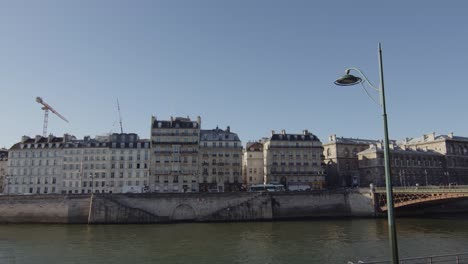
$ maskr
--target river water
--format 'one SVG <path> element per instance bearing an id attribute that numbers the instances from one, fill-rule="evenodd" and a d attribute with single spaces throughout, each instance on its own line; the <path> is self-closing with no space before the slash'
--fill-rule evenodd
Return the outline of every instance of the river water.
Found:
<path id="1" fill-rule="evenodd" d="M 0 264 L 11 263 L 17 264 L 28 263 L 156 263 L 160 264 L 171 263 L 212 264 L 246 263 L 259 264 L 346 263 L 350 260 L 379 260 L 388 259 L 387 222 L 383 219 L 346 219 L 342 220 L 326 220 L 267 222 L 171 224 L 147 225 L 0 225 Z M 397 220 L 398 241 L 401 257 L 454 253 L 468 251 L 468 222 L 466 217 L 460 218 L 435 218 L 429 219 L 403 218 Z"/>

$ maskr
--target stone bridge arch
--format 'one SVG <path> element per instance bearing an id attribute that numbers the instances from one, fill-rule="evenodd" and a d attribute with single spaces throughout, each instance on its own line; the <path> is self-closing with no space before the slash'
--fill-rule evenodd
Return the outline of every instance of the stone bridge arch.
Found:
<path id="1" fill-rule="evenodd" d="M 195 220 L 196 218 L 196 213 L 193 207 L 187 204 L 180 204 L 173 210 L 172 214 L 171 219 L 177 221 L 184 221 Z"/>

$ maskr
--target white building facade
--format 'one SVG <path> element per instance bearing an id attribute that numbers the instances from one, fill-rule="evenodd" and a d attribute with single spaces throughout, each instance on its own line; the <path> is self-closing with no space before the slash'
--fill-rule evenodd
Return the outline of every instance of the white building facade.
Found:
<path id="1" fill-rule="evenodd" d="M 121 133 L 93 139 L 86 137 L 82 140 L 74 140 L 66 143 L 64 147 L 64 159 L 62 189 L 62 193 L 139 193 L 148 191 L 149 173 L 149 140 L 140 140 L 136 134 L 131 134 Z"/>
<path id="2" fill-rule="evenodd" d="M 59 137 L 50 136 L 46 138 L 39 136 L 33 138 L 23 137 L 21 142 L 17 143 L 9 150 L 8 175 L 5 182 L 6 193 L 14 195 L 21 194 L 43 194 L 60 193 L 67 194 L 90 193 L 139 193 L 148 191 L 150 155 L 149 151 L 150 145 L 149 140 L 140 140 L 136 134 L 128 134 L 124 133 L 98 137 L 93 139 L 89 137 L 79 140 L 69 134 Z"/>
<path id="3" fill-rule="evenodd" d="M 61 137 L 56 137 L 52 136 L 46 137 L 38 136 L 31 138 L 24 136 L 21 141 L 12 146 L 9 151 L 8 172 L 5 188 L 6 194 L 29 194 L 31 193 L 40 194 L 61 193 L 62 166 L 63 160 L 63 144 L 67 140 L 67 136 Z"/>

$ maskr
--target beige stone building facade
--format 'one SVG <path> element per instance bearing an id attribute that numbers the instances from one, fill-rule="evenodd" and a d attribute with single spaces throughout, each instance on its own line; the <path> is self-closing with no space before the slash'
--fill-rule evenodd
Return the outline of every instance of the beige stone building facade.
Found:
<path id="1" fill-rule="evenodd" d="M 173 117 L 169 120 L 159 120 L 153 116 L 151 120 L 151 150 L 150 183 L 150 191 L 157 192 L 198 192 L 199 187 L 198 183 L 199 169 L 199 147 L 200 137 L 201 119 L 199 116 L 195 122 L 189 118 Z"/>
<path id="2" fill-rule="evenodd" d="M 314 135 L 306 130 L 301 134 L 288 134 L 283 130 L 278 134 L 273 131 L 270 137 L 265 139 L 263 143 L 264 149 L 264 172 L 267 183 L 279 183 L 284 184 L 287 189 L 292 191 L 299 190 L 322 189 L 325 185 L 325 174 L 322 165 L 322 159 L 323 149 L 321 141 Z"/>
<path id="3" fill-rule="evenodd" d="M 245 149 L 243 153 L 243 174 L 244 182 L 247 186 L 255 184 L 262 184 L 266 183 L 264 171 L 264 157 L 263 142 L 248 142 Z"/>
<path id="4" fill-rule="evenodd" d="M 390 145 L 391 151 L 390 155 L 391 163 L 392 182 L 395 186 L 430 185 L 468 184 L 468 138 L 456 136 L 451 133 L 447 135 L 438 135 L 431 133 L 417 138 L 408 138 L 398 141 L 391 140 Z M 384 186 L 384 174 L 382 145 L 381 141 L 346 138 L 333 136 L 329 136 L 329 142 L 324 145 L 324 160 L 327 167 L 328 182 L 331 188 L 335 187 L 368 186 L 371 182 L 379 186 Z"/>
<path id="5" fill-rule="evenodd" d="M 200 130 L 200 163 L 199 191 L 202 192 L 212 191 L 223 192 L 240 191 L 242 186 L 242 179 L 241 175 L 242 167 L 242 144 L 237 134 L 230 131 L 229 125 L 226 130 L 223 130 L 218 128 L 210 130 Z"/>
<path id="6" fill-rule="evenodd" d="M 324 161 L 327 174 L 327 182 L 328 188 L 347 187 L 360 185 L 360 174 L 358 157 L 358 153 L 367 149 L 370 144 L 378 144 L 380 141 L 366 139 L 338 137 L 335 135 L 330 135 L 327 143 L 323 144 L 323 149 Z"/>
<path id="7" fill-rule="evenodd" d="M 443 175 L 445 179 L 445 183 L 468 184 L 468 137 L 455 136 L 452 132 L 446 135 L 437 135 L 434 133 L 430 133 L 417 138 L 408 138 L 399 142 L 399 145 L 411 150 L 431 150 L 439 153 L 445 156 L 445 161 L 443 169 Z"/>
<path id="8" fill-rule="evenodd" d="M 390 149 L 391 177 L 393 186 L 439 185 L 445 182 L 444 175 L 445 159 L 444 155 L 431 150 L 413 149 L 408 149 L 391 144 Z M 360 182 L 360 186 L 367 186 L 371 183 L 377 186 L 385 186 L 384 150 L 381 143 L 376 144 L 371 144 L 369 148 L 358 153 Z"/>
<path id="9" fill-rule="evenodd" d="M 4 181 L 7 175 L 8 169 L 8 150 L 4 149 L 0 149 L 0 193 L 3 193 L 4 187 Z"/>

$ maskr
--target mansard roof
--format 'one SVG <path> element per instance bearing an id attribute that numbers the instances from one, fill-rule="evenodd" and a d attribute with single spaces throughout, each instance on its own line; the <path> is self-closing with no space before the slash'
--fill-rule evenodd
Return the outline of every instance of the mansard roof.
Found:
<path id="1" fill-rule="evenodd" d="M 0 161 L 5 160 L 9 159 L 8 158 L 8 150 L 2 148 L 1 150 L 0 148 Z"/>
<path id="2" fill-rule="evenodd" d="M 396 153 L 402 155 L 420 155 L 439 156 L 443 156 L 443 154 L 436 152 L 432 150 L 423 150 L 417 149 L 419 150 L 409 149 L 403 149 L 396 146 L 394 146 L 394 149 L 390 148 L 390 153 Z M 380 153 L 384 151 L 384 148 L 379 146 L 373 145 L 372 144 L 369 148 L 358 153 L 358 155 L 361 154 L 369 154 L 378 152 Z"/>
<path id="3" fill-rule="evenodd" d="M 431 134 L 421 136 L 421 137 L 412 138 L 408 138 L 404 140 L 401 141 L 402 144 L 412 145 L 413 144 L 422 144 L 437 141 L 461 141 L 468 142 L 468 137 L 454 136 L 453 137 L 453 133 L 452 133 L 448 135 L 437 135 L 433 134 L 431 138 Z"/>
<path id="4" fill-rule="evenodd" d="M 263 144 L 259 142 L 248 142 L 246 146 L 247 151 L 263 151 Z"/>
<path id="5" fill-rule="evenodd" d="M 131 147 L 135 147 L 138 145 L 136 143 L 149 143 L 149 139 L 139 139 L 138 135 L 134 133 L 114 133 L 114 134 L 103 136 L 97 136 L 96 138 L 92 138 L 86 135 L 83 139 L 77 139 L 74 136 L 66 135 L 63 137 L 57 137 L 51 136 L 47 137 L 37 136 L 35 138 L 31 138 L 26 136 L 23 137 L 21 142 L 16 143 L 9 149 L 12 150 L 22 149 L 21 147 L 23 144 L 23 149 L 27 149 L 27 145 L 31 145 L 31 149 L 36 149 L 36 143 L 38 146 L 38 148 L 43 148 L 41 144 L 44 144 L 44 148 L 96 148 L 100 147 L 104 148 L 108 147 L 112 147 L 112 143 L 116 143 L 116 145 L 120 148 L 122 143 L 125 149 L 130 147 L 130 143 L 134 143 Z M 59 143 L 59 146 L 57 147 L 56 143 Z M 49 143 L 54 144 L 49 146 Z"/>
<path id="6" fill-rule="evenodd" d="M 11 150 L 17 149 L 21 149 L 21 145 L 24 144 L 25 146 L 29 144 L 33 146 L 36 144 L 40 144 L 40 145 L 44 144 L 44 148 L 56 148 L 55 143 L 60 143 L 61 145 L 64 141 L 64 137 L 56 137 L 51 135 L 48 137 L 39 136 L 39 135 L 34 138 L 30 138 L 26 136 L 24 136 L 20 142 L 14 144 L 10 149 Z M 48 143 L 55 144 L 52 146 L 48 144 Z"/>
<path id="7" fill-rule="evenodd" d="M 210 130 L 200 130 L 200 141 L 241 141 L 236 133 L 230 132 L 230 128 L 229 127 L 225 130 L 219 129 L 217 126 L 217 128 Z"/>
<path id="8" fill-rule="evenodd" d="M 320 141 L 318 138 L 318 137 L 311 133 L 299 134 L 290 134 L 283 133 L 279 134 L 272 134 L 272 136 L 268 139 L 271 141 Z"/>
<path id="9" fill-rule="evenodd" d="M 327 143 L 336 143 L 349 144 L 364 145 L 375 144 L 381 142 L 380 140 L 366 139 L 354 138 L 350 138 L 338 137 L 333 141 Z"/>
<path id="10" fill-rule="evenodd" d="M 156 120 L 156 119 L 153 121 L 152 128 L 183 128 L 181 129 L 188 128 L 199 128 L 199 126 L 198 122 L 190 120 L 190 118 L 176 117 L 175 119 L 167 120 Z"/>

